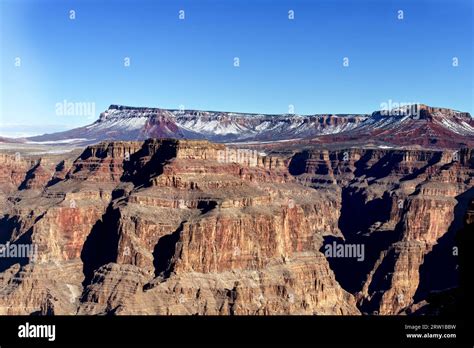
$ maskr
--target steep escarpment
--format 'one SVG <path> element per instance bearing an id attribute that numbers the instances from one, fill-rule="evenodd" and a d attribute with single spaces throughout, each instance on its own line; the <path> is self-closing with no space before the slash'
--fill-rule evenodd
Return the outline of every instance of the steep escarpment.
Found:
<path id="1" fill-rule="evenodd" d="M 114 201 L 97 235 L 115 233 L 116 239 L 104 252 L 113 255 L 113 260 L 105 260 L 85 287 L 79 313 L 102 313 L 114 308 L 122 313 L 198 314 L 270 314 L 285 313 L 356 314 L 355 299 L 337 284 L 327 262 L 318 250 L 323 235 L 332 231 L 337 234 L 337 216 L 329 214 L 337 210 L 329 193 L 320 193 L 290 182 L 286 168 L 276 169 L 272 174 L 265 168 L 267 160 L 256 161 L 254 166 L 248 166 L 248 158 L 241 156 L 242 164 L 217 160 L 226 147 L 198 141 L 174 142 L 175 158 L 164 161 L 158 173 L 153 173 L 146 185 L 135 188 L 129 192 L 126 198 Z M 126 270 L 129 281 L 122 282 L 121 273 Z M 314 290 L 312 295 L 305 295 L 303 290 L 308 287 Z M 113 295 L 122 288 L 127 297 Z M 90 244 L 89 249 L 104 250 L 98 245 Z M 318 212 L 326 212 L 327 216 L 319 216 Z M 291 198 L 298 191 L 299 198 Z"/>
<path id="2" fill-rule="evenodd" d="M 0 258 L 0 312 L 6 314 L 334 314 L 387 314 L 412 313 L 434 292 L 457 286 L 456 277 L 450 277 L 456 262 L 452 252 L 457 231 L 463 227 L 463 217 L 473 196 L 473 151 L 467 148 L 459 151 L 364 149 L 327 150 L 310 148 L 292 153 L 273 151 L 267 153 L 198 140 L 148 139 L 144 141 L 105 142 L 89 146 L 74 160 L 47 157 L 30 159 L 17 163 L 14 158 L 2 156 L 3 200 L 0 242 L 35 247 L 34 257 Z M 433 282 L 428 276 L 440 258 L 447 261 L 447 268 L 439 271 L 445 281 Z M 329 253 L 327 248 L 363 246 L 362 252 L 356 255 Z"/>
<path id="3" fill-rule="evenodd" d="M 457 286 L 455 247 L 455 234 L 462 226 L 462 217 L 469 201 L 474 196 L 473 183 L 473 150 L 465 149 L 454 152 L 405 150 L 401 151 L 356 149 L 336 152 L 320 151 L 307 152 L 297 159 L 302 172 L 296 176 L 303 183 L 318 189 L 330 186 L 342 186 L 341 199 L 341 214 L 339 225 L 346 245 L 363 245 L 365 249 L 364 262 L 358 262 L 351 258 L 329 259 L 339 282 L 347 290 L 356 295 L 360 309 L 366 313 L 397 314 L 407 310 L 410 306 L 426 297 L 432 291 L 450 288 Z M 439 280 L 428 280 L 428 273 L 435 271 L 439 276 Z M 332 243 L 330 237 L 325 243 Z"/>

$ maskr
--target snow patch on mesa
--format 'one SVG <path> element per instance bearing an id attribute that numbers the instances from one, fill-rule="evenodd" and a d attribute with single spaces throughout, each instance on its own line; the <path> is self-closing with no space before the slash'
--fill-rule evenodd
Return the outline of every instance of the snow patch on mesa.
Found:
<path id="1" fill-rule="evenodd" d="M 451 131 L 461 135 L 474 135 L 474 127 L 473 127 L 464 121 L 460 122 L 461 123 L 453 122 L 453 121 L 449 119 L 443 118 L 441 121 L 441 123 L 444 127 L 449 129 Z"/>

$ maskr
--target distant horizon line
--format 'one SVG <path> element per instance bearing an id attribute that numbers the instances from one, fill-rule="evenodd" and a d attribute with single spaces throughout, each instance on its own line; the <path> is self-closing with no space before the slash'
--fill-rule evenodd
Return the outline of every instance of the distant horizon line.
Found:
<path id="1" fill-rule="evenodd" d="M 110 104 L 108 108 L 104 111 L 111 110 L 150 110 L 152 111 L 157 110 L 178 111 L 187 112 L 185 111 L 198 112 L 223 113 L 249 115 L 276 116 L 280 115 L 285 116 L 295 115 L 296 116 L 370 116 L 375 113 L 380 111 L 401 109 L 405 107 L 415 106 L 438 110 L 448 110 L 459 113 L 466 113 L 472 116 L 470 111 L 463 111 L 448 107 L 433 106 L 423 103 L 402 103 L 404 102 L 390 104 L 390 99 L 388 105 L 396 105 L 398 106 L 386 109 L 381 108 L 368 113 L 320 113 L 304 114 L 295 112 L 289 113 L 261 113 L 255 112 L 233 111 L 216 110 L 187 108 L 175 108 L 157 107 L 137 106 L 133 106 L 121 104 Z M 99 113 L 99 115 L 105 111 Z"/>
<path id="2" fill-rule="evenodd" d="M 23 128 L 30 129 L 36 125 L 28 124 L 18 124 L 0 123 L 0 137 L 14 139 L 21 139 L 31 137 L 58 132 L 65 131 L 76 128 L 84 127 L 97 122 L 101 120 L 101 114 L 109 110 L 148 110 L 153 111 L 158 110 L 162 110 L 178 112 L 198 112 L 221 113 L 241 115 L 270 116 L 303 116 L 301 117 L 328 116 L 345 117 L 349 116 L 360 117 L 369 117 L 376 113 L 386 109 L 380 109 L 367 113 L 317 113 L 313 114 L 287 113 L 259 113 L 253 112 L 231 111 L 197 109 L 152 107 L 142 106 L 133 106 L 121 104 L 110 104 L 108 108 L 104 111 L 99 112 L 94 119 L 83 125 L 70 125 L 64 124 L 52 125 L 37 125 L 39 127 L 52 128 L 45 132 L 45 128 L 38 133 L 30 133 L 20 130 Z M 461 111 L 454 108 L 433 106 L 423 103 L 392 103 L 392 105 L 397 104 L 399 109 L 405 107 L 415 105 L 431 109 L 440 110 L 449 110 L 458 113 L 463 113 L 467 114 L 474 119 L 474 116 L 468 111 Z M 10 128 L 17 129 L 10 132 L 3 132 L 1 131 Z M 397 108 L 390 108 L 387 110 L 393 110 Z M 22 133 L 24 136 L 17 136 Z M 75 104 L 73 101 L 69 103 Z"/>

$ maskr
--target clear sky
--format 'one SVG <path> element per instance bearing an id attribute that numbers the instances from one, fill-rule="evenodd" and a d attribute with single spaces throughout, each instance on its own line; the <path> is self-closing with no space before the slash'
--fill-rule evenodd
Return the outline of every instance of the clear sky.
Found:
<path id="1" fill-rule="evenodd" d="M 0 134 L 13 135 L 41 133 L 66 129 L 90 123 L 111 104 L 158 107 L 214 110 L 268 113 L 287 113 L 291 104 L 299 114 L 330 113 L 368 113 L 380 108 L 381 103 L 396 102 L 416 102 L 473 112 L 473 0 L 166 0 L 81 0 L 0 0 L 1 49 L 0 53 L 1 83 Z M 88 103 L 95 106 L 94 114 L 67 114 L 58 112 L 57 104 L 66 101 L 70 103 Z M 234 57 L 239 57 L 240 67 L 234 67 Z M 289 19 L 289 10 L 294 10 L 294 19 Z M 349 67 L 343 64 L 344 57 L 348 57 Z M 184 10 L 184 19 L 179 18 L 180 10 Z M 71 10 L 75 11 L 75 19 L 71 19 Z M 127 56 L 131 66 L 125 66 Z M 459 66 L 453 66 L 455 56 Z"/>

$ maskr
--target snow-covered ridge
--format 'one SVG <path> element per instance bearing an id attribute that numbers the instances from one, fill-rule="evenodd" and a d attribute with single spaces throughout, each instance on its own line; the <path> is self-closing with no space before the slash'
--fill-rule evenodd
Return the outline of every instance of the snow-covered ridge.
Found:
<path id="1" fill-rule="evenodd" d="M 99 119 L 90 125 L 63 132 L 28 138 L 28 141 L 65 143 L 70 139 L 80 139 L 84 144 L 97 142 L 103 140 L 142 140 L 148 138 L 173 138 L 206 139 L 216 142 L 271 142 L 302 139 L 312 139 L 323 136 L 329 136 L 333 139 L 371 139 L 382 136 L 386 139 L 391 136 L 417 139 L 421 137 L 440 138 L 463 137 L 459 142 L 470 143 L 469 138 L 474 137 L 474 122 L 469 114 L 442 108 L 436 108 L 420 105 L 417 115 L 386 115 L 379 111 L 371 114 L 331 114 L 309 115 L 285 114 L 280 115 L 191 110 L 182 110 L 111 105 L 107 110 L 101 113 Z"/>
<path id="2" fill-rule="evenodd" d="M 247 139 L 252 137 L 265 136 L 271 137 L 275 135 L 281 135 L 291 139 L 294 135 L 301 134 L 305 135 L 331 134 L 352 129 L 359 123 L 365 120 L 369 115 L 307 115 L 285 114 L 276 115 L 270 114 L 256 114 L 190 110 L 171 110 L 155 108 L 138 108 L 123 106 L 111 105 L 109 109 L 101 114 L 99 121 L 88 127 L 106 128 L 115 127 L 135 129 L 143 127 L 157 117 L 164 117 L 173 122 L 184 131 L 201 134 L 206 137 L 229 137 Z"/>

